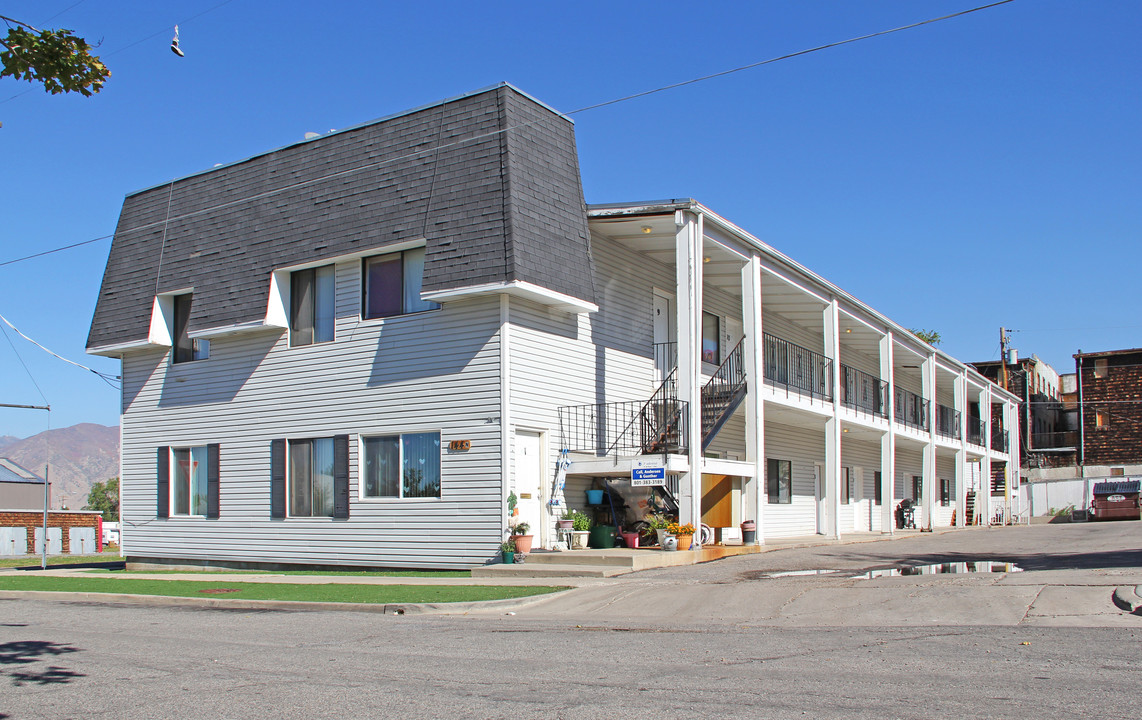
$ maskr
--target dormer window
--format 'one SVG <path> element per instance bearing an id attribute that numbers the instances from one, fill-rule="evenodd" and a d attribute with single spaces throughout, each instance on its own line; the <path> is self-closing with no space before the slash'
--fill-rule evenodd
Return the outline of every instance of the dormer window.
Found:
<path id="1" fill-rule="evenodd" d="M 193 339 L 188 336 L 188 328 L 192 299 L 192 293 L 173 296 L 173 339 L 172 362 L 180 363 L 206 359 L 209 357 L 209 341 L 205 339 Z"/>
<path id="2" fill-rule="evenodd" d="M 290 328 L 290 346 L 299 346 L 334 341 L 334 328 L 335 278 L 333 265 L 320 266 L 291 272 L 290 303 L 291 307 Z"/>
<path id="3" fill-rule="evenodd" d="M 438 309 L 440 305 L 435 302 L 421 300 L 420 295 L 422 289 L 425 258 L 425 249 L 421 247 L 365 258 L 363 262 L 363 298 L 362 317 L 366 320 Z"/>

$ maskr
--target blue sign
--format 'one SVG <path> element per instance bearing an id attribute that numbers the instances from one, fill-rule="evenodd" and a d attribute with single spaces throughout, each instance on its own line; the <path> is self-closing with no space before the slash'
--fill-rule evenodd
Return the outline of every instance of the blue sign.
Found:
<path id="1" fill-rule="evenodd" d="M 664 484 L 665 480 L 665 467 L 646 467 L 644 468 L 632 468 L 632 486 L 636 486 L 644 484 L 649 485 L 660 484 Z"/>

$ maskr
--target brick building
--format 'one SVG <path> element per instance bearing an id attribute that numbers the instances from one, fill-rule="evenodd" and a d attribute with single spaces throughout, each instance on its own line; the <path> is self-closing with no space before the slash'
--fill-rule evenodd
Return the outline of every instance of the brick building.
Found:
<path id="1" fill-rule="evenodd" d="M 1080 442 L 1079 463 L 1083 468 L 1085 477 L 1142 474 L 1142 349 L 1121 350 L 1075 354 L 1079 402 Z"/>
<path id="2" fill-rule="evenodd" d="M 1052 467 L 1075 464 L 1077 433 L 1066 433 L 1061 397 L 1061 377 L 1055 369 L 1034 355 L 1028 358 L 1011 357 L 1012 362 L 992 361 L 970 363 L 974 368 L 986 377 L 1019 397 L 1020 463 L 1022 468 Z"/>

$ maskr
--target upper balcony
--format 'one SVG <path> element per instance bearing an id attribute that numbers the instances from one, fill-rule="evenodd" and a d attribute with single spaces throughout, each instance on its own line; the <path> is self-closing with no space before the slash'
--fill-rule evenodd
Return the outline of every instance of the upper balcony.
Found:
<path id="1" fill-rule="evenodd" d="M 842 405 L 857 412 L 881 418 L 887 418 L 888 412 L 888 383 L 875 376 L 856 369 L 842 363 L 840 367 L 841 371 L 840 386 L 840 401 Z"/>
<path id="2" fill-rule="evenodd" d="M 968 443 L 974 445 L 982 447 L 985 445 L 985 424 L 982 419 L 974 416 L 969 416 L 966 423 L 967 429 L 966 435 Z"/>
<path id="3" fill-rule="evenodd" d="M 764 379 L 766 384 L 804 397 L 832 401 L 833 364 L 831 359 L 821 354 L 764 332 Z"/>
<path id="4" fill-rule="evenodd" d="M 1078 431 L 1062 431 L 1060 432 L 1048 432 L 1034 433 L 1031 438 L 1031 449 L 1036 450 L 1075 450 L 1078 446 L 1080 442 L 1080 435 Z"/>
<path id="5" fill-rule="evenodd" d="M 937 412 L 935 432 L 941 437 L 958 440 L 961 435 L 961 412 L 945 405 L 937 405 Z"/>
<path id="6" fill-rule="evenodd" d="M 991 434 L 991 450 L 1002 453 L 1007 453 L 1009 450 L 1009 431 L 997 426 L 993 426 Z"/>
<path id="7" fill-rule="evenodd" d="M 896 422 L 910 428 L 921 431 L 928 431 L 930 424 L 929 412 L 930 406 L 930 401 L 913 392 L 897 386 L 895 390 L 895 405 L 894 409 Z"/>

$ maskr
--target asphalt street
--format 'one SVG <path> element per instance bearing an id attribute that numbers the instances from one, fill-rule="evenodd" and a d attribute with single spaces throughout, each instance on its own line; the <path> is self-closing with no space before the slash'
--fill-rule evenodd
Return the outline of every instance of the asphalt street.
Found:
<path id="1" fill-rule="evenodd" d="M 231 718 L 548 717 L 557 718 L 856 717 L 1137 717 L 1142 677 L 1142 618 L 1115 609 L 1108 595 L 1119 582 L 1142 582 L 1142 522 L 975 530 L 891 541 L 772 552 L 690 567 L 648 571 L 582 587 L 533 605 L 460 615 L 381 615 L 365 613 L 230 610 L 13 599 L 0 601 L 0 718 Z M 871 568 L 969 559 L 1017 562 L 1025 572 L 853 579 Z M 773 572 L 811 569 L 846 571 L 822 575 L 770 577 Z"/>

